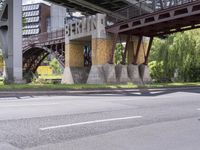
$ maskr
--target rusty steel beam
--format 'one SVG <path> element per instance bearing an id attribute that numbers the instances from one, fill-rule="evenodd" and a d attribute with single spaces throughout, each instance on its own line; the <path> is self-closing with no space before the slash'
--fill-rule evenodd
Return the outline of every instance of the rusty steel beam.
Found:
<path id="1" fill-rule="evenodd" d="M 152 45 L 154 37 L 150 37 L 149 44 L 148 45 L 147 52 L 145 56 L 145 60 L 144 64 L 147 65 L 148 64 L 148 60 L 150 52 Z"/>
<path id="2" fill-rule="evenodd" d="M 127 36 L 126 43 L 124 51 L 122 58 L 122 64 L 125 65 L 126 64 L 127 50 L 130 42 L 131 34 L 130 34 Z"/>
<path id="3" fill-rule="evenodd" d="M 64 57 L 65 58 L 63 55 L 66 54 L 62 51 L 64 51 L 65 33 L 64 29 L 63 29 L 61 30 L 60 30 L 48 33 L 43 33 L 38 35 L 32 36 L 27 39 L 23 41 L 23 69 L 25 73 L 31 71 L 32 71 L 34 74 L 37 68 L 39 64 L 40 65 L 44 58 L 46 58 L 49 53 L 53 53 L 63 67 L 65 63 Z M 62 53 L 61 51 L 59 54 L 55 54 L 55 51 L 58 50 L 59 45 L 61 48 Z M 57 49 L 53 49 L 54 46 Z M 62 60 L 60 57 L 62 54 Z M 35 50 L 32 49 L 36 48 L 35 49 Z"/>
<path id="4" fill-rule="evenodd" d="M 191 16 L 184 19 L 184 23 L 182 19 L 181 19 L 174 21 L 165 22 L 158 24 L 150 26 L 144 27 L 146 28 L 141 28 L 133 31 L 135 35 L 142 35 L 150 37 L 152 36 L 165 35 L 165 32 L 168 32 L 168 34 L 178 32 L 179 30 L 180 29 L 185 28 L 187 26 L 195 26 L 199 24 L 200 22 L 199 18 L 200 16 L 200 15 L 196 15 L 198 16 Z"/>
<path id="5" fill-rule="evenodd" d="M 196 15 L 200 15 L 200 1 L 195 1 L 188 3 L 184 4 L 174 7 L 166 9 L 159 11 L 146 15 L 134 18 L 124 22 L 113 25 L 114 26 L 107 27 L 107 32 L 114 33 L 125 33 L 131 31 L 133 31 L 133 35 L 134 34 L 134 30 L 141 29 L 141 30 L 144 29 L 144 31 L 146 27 L 162 24 L 164 22 L 173 22 L 175 27 L 176 20 L 178 20 L 182 19 L 182 22 L 180 23 L 184 23 L 186 21 L 185 18 L 190 17 L 195 17 Z M 199 21 L 200 23 L 199 19 L 196 21 Z"/>
<path id="6" fill-rule="evenodd" d="M 136 52 L 136 55 L 134 51 L 133 54 L 134 55 L 133 58 L 134 58 L 132 64 L 136 65 L 137 63 L 138 58 L 140 49 L 142 42 L 143 37 L 141 35 L 138 40 Z M 134 45 L 133 44 L 133 46 L 134 46 Z"/>
<path id="7" fill-rule="evenodd" d="M 25 61 L 23 64 L 23 68 L 25 65 L 26 64 L 27 65 L 25 71 L 25 72 L 34 71 L 32 69 L 35 64 L 35 60 L 41 55 L 41 50 L 37 49 L 35 49 L 33 53 L 31 55 L 27 55 L 24 57 Z"/>
<path id="8" fill-rule="evenodd" d="M 47 54 L 43 54 L 40 58 L 39 56 L 39 59 L 35 60 L 38 62 L 35 62 L 35 65 L 33 69 L 32 67 L 32 71 L 35 73 L 37 70 L 37 69 L 44 60 L 49 54 L 50 53 L 45 53 Z"/>

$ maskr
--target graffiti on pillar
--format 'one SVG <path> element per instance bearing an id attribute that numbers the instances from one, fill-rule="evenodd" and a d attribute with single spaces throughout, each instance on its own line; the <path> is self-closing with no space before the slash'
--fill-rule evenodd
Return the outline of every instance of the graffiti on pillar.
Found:
<path id="1" fill-rule="evenodd" d="M 84 48 L 84 65 L 85 67 L 89 67 L 92 66 L 91 54 L 92 50 L 91 52 L 91 46 L 89 45 L 85 45 Z"/>

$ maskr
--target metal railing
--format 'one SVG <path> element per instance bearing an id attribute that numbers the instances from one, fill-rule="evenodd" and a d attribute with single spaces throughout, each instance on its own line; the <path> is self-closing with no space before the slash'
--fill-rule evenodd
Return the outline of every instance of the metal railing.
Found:
<path id="1" fill-rule="evenodd" d="M 59 30 L 57 30 L 55 31 L 42 33 L 38 35 L 31 36 L 28 38 L 23 40 L 23 47 L 30 46 L 28 45 L 40 44 L 53 41 L 63 39 L 65 38 L 65 30 L 63 29 Z"/>
<path id="2" fill-rule="evenodd" d="M 162 10 L 173 7 L 181 5 L 192 2 L 193 2 L 198 0 L 143 0 L 124 8 L 118 10 L 114 12 L 114 13 L 122 15 L 126 18 L 128 19 L 136 17 L 147 14 L 152 13 L 157 11 Z M 119 22 L 124 20 L 119 19 L 112 16 L 108 16 L 108 21 L 111 21 L 113 23 Z"/>

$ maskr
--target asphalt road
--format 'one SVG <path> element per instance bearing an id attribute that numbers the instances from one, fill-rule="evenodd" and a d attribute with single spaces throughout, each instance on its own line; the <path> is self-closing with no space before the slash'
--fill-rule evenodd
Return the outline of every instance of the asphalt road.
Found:
<path id="1" fill-rule="evenodd" d="M 0 98 L 0 150 L 76 150 L 200 150 L 200 90 L 198 88 L 186 91 L 157 91 L 145 93 L 136 92 L 125 95 L 121 94 L 97 94 L 77 96 L 46 96 L 4 97 Z"/>

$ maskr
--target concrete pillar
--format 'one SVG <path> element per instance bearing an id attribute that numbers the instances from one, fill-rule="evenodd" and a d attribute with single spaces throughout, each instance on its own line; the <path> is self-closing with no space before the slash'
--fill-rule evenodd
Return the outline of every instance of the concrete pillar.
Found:
<path id="1" fill-rule="evenodd" d="M 123 65 L 120 64 L 116 65 L 115 69 L 116 67 L 116 73 L 117 83 L 119 83 L 124 84 L 125 82 L 125 84 L 131 81 L 129 78 L 128 73 L 128 69 L 127 65 Z"/>
<path id="2" fill-rule="evenodd" d="M 139 70 L 139 66 L 137 65 L 129 64 L 128 67 L 128 74 L 130 79 L 134 84 L 141 85 L 142 83 L 142 81 Z"/>
<path id="3" fill-rule="evenodd" d="M 87 82 L 89 84 L 104 84 L 106 83 L 106 79 L 104 75 L 103 65 L 104 65 L 109 61 L 111 53 L 112 40 L 108 38 L 104 37 L 104 38 L 93 37 L 92 40 L 92 65 L 91 69 Z"/>
<path id="4" fill-rule="evenodd" d="M 111 36 L 106 33 L 105 28 L 106 21 L 105 19 L 105 15 L 99 14 L 97 16 L 97 30 L 92 35 L 92 66 L 88 79 L 87 83 L 90 84 L 99 84 L 112 83 L 116 83 L 116 77 L 115 70 L 115 66 L 110 64 L 107 64 L 110 59 L 111 56 L 112 40 Z"/>
<path id="5" fill-rule="evenodd" d="M 147 40 L 143 38 L 139 49 L 138 57 L 136 63 L 137 64 L 132 65 L 134 59 L 134 55 L 136 55 L 137 48 L 139 39 L 139 37 L 133 36 L 132 35 L 131 40 L 128 46 L 128 62 L 129 66 L 128 67 L 128 71 L 129 77 L 133 83 L 138 84 L 142 84 L 143 78 L 144 77 L 140 75 L 144 74 L 140 71 L 143 70 L 139 68 L 139 65 L 144 63 L 145 61 L 145 55 L 147 50 L 148 42 L 149 41 L 145 41 Z"/>
<path id="6" fill-rule="evenodd" d="M 92 64 L 95 65 L 102 65 L 106 64 L 109 60 L 111 55 L 112 41 L 112 40 L 107 37 L 108 38 L 93 38 L 92 41 Z"/>
<path id="7" fill-rule="evenodd" d="M 150 75 L 149 67 L 146 65 L 142 64 L 139 66 L 139 70 L 140 72 L 141 78 L 144 84 L 148 84 L 152 83 L 152 79 Z"/>
<path id="8" fill-rule="evenodd" d="M 65 58 L 66 62 L 65 60 L 65 66 L 70 67 L 84 67 L 84 43 L 82 42 L 74 42 L 70 41 L 69 43 L 66 43 L 65 48 L 65 53 L 66 53 Z"/>
<path id="9" fill-rule="evenodd" d="M 111 54 L 112 38 L 107 34 L 105 30 L 106 20 L 106 16 L 101 14 L 97 14 L 96 16 L 91 16 L 84 18 L 80 21 L 73 22 L 66 25 L 66 39 L 65 44 L 66 42 L 65 51 L 65 56 L 66 54 L 65 60 L 66 64 L 65 65 L 65 70 L 63 78 L 62 83 L 70 84 L 77 83 L 75 80 L 79 75 L 73 71 L 73 67 L 75 67 L 76 71 L 78 66 L 80 71 L 84 68 L 84 58 L 83 52 L 85 43 L 80 41 L 88 41 L 90 39 L 92 50 L 91 54 L 92 58 L 92 64 L 89 75 L 88 74 L 87 83 L 90 84 L 95 84 L 112 83 L 116 81 L 115 66 L 113 65 L 107 64 L 107 63 L 110 59 Z"/>
<path id="10" fill-rule="evenodd" d="M 8 15 L 4 25 L 1 25 L 0 31 L 2 44 L 3 46 L 3 51 L 6 67 L 6 82 L 9 83 L 21 83 L 22 81 L 22 0 L 7 0 L 6 2 L 8 6 Z"/>
<path id="11" fill-rule="evenodd" d="M 65 67 L 63 76 L 62 81 L 63 84 L 74 84 L 76 79 L 74 78 L 80 78 L 78 77 L 73 77 L 72 69 L 75 68 L 80 68 L 84 67 L 84 44 L 83 42 L 73 41 L 66 41 L 65 48 Z"/>
<path id="12" fill-rule="evenodd" d="M 107 63 L 108 62 L 111 55 L 112 41 L 112 40 L 111 36 L 108 35 L 105 30 L 105 26 L 106 22 L 105 17 L 106 19 L 105 15 L 99 14 L 97 14 L 97 28 L 96 32 L 93 32 L 92 35 L 92 64 L 95 65 L 103 65 Z"/>

